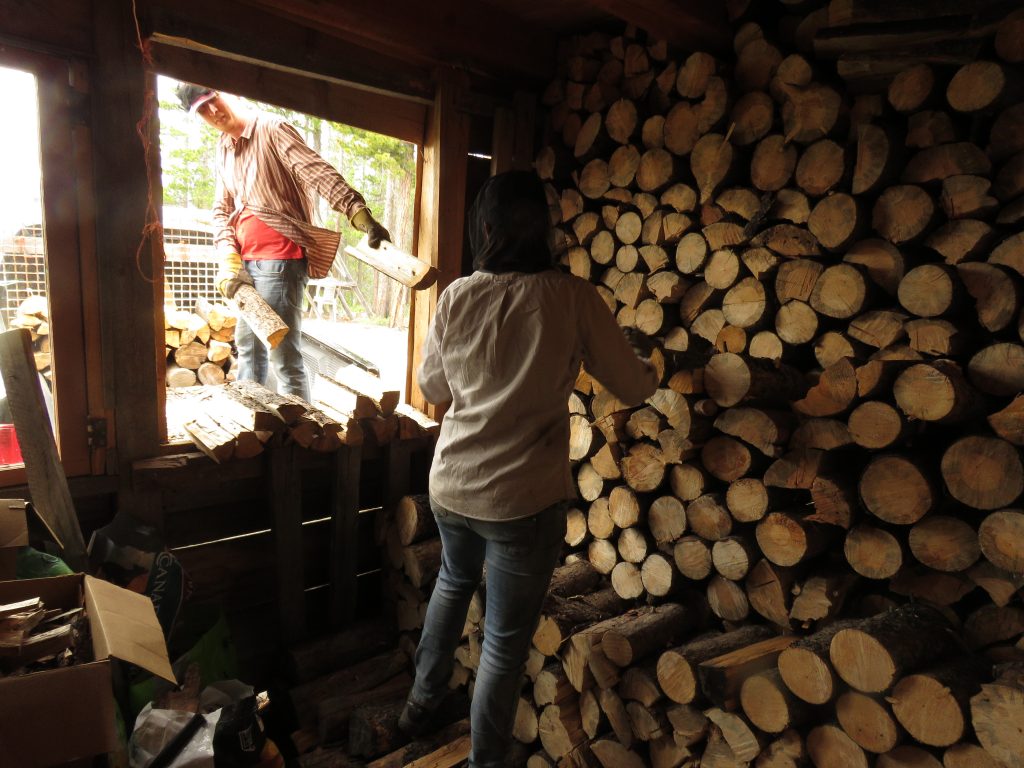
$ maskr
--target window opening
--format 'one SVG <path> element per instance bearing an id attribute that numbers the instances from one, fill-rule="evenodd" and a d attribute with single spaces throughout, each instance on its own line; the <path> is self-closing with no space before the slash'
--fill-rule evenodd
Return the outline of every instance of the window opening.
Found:
<path id="1" fill-rule="evenodd" d="M 39 100 L 36 77 L 32 73 L 0 66 L 0 92 L 18 119 L 0 122 L 0 168 L 4 169 L 0 182 L 0 331 L 26 327 L 32 335 L 32 345 L 46 403 L 52 423 L 53 418 L 51 352 L 45 242 L 42 199 L 42 180 L 39 127 Z M 21 466 L 22 460 L 2 379 L 0 379 L 0 467 Z"/>
<path id="2" fill-rule="evenodd" d="M 179 365 L 175 352 L 190 335 L 197 302 L 225 303 L 214 285 L 217 264 L 212 217 L 216 176 L 216 146 L 220 134 L 197 116 L 182 111 L 174 91 L 180 81 L 160 75 L 158 83 L 163 199 L 165 314 L 168 347 L 168 440 L 173 443 L 187 438 L 177 428 L 188 408 L 179 404 L 191 386 L 202 386 Z M 331 376 L 340 366 L 355 364 L 379 374 L 387 387 L 405 391 L 410 298 L 409 289 L 343 252 L 346 245 L 355 244 L 362 237 L 341 214 L 330 209 L 322 198 L 317 197 L 318 225 L 341 232 L 343 241 L 328 277 L 308 283 L 303 306 L 303 356 L 311 383 L 319 372 Z M 410 251 L 413 243 L 417 158 L 417 146 L 401 140 L 242 97 L 236 97 L 250 111 L 281 115 L 297 129 L 309 145 L 328 161 L 363 195 L 375 218 L 389 230 L 396 245 Z M 219 361 L 227 381 L 233 379 L 237 352 L 231 340 L 231 356 Z M 215 340 L 228 339 L 228 331 L 210 331 Z"/>

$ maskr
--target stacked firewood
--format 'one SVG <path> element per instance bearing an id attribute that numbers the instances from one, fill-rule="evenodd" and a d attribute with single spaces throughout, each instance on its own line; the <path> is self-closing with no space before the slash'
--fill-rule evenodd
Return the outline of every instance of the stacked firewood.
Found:
<path id="1" fill-rule="evenodd" d="M 832 2 L 795 36 L 788 21 L 777 30 L 747 21 L 736 31 L 734 60 L 698 53 L 676 59 L 638 36 L 578 38 L 546 96 L 554 139 L 537 157 L 569 271 L 594 283 L 621 324 L 655 337 L 662 388 L 640 408 L 628 409 L 583 372 L 571 400 L 571 453 L 582 503 L 570 516 L 567 540 L 607 581 L 582 600 L 558 601 L 537 632 L 545 650 L 557 653 L 569 686 L 563 702 L 540 711 L 540 739 L 553 763 L 614 765 L 792 765 L 809 758 L 816 766 L 886 765 L 940 765 L 925 748 L 944 756 L 946 765 L 1022 765 L 1019 719 L 1024 713 L 1020 672 L 993 670 L 993 664 L 1024 662 L 1024 512 L 1014 507 L 1024 489 L 1023 445 L 1024 331 L 1021 296 L 1024 267 L 1024 105 L 1020 100 L 1019 38 L 1019 15 L 1007 21 L 1018 42 L 982 40 L 983 58 L 950 66 L 919 62 L 891 71 L 879 91 L 848 97 L 827 62 L 786 49 L 793 42 L 809 53 L 871 8 L 879 35 L 889 13 L 906 13 L 909 6 Z M 713 620 L 704 622 L 692 608 L 637 654 L 621 653 L 619 623 L 635 630 L 695 586 L 702 590 Z M 621 601 L 656 605 L 624 614 Z M 732 3 L 738 15 L 753 3 Z"/>
<path id="2" fill-rule="evenodd" d="M 170 304 L 164 306 L 165 329 L 165 345 L 167 353 L 166 380 L 168 387 L 185 387 L 197 385 L 217 385 L 233 378 L 232 369 L 234 361 L 232 347 L 237 319 L 236 313 L 225 304 L 215 303 L 199 298 L 192 313 Z"/>
<path id="3" fill-rule="evenodd" d="M 538 156 L 568 270 L 594 283 L 621 324 L 655 337 L 661 388 L 640 408 L 627 408 L 583 372 L 570 402 L 571 448 L 581 503 L 570 515 L 567 540 L 574 553 L 556 576 L 536 637 L 516 724 L 516 738 L 540 747 L 527 765 L 701 766 L 1022 766 L 1024 638 L 1024 512 L 1014 507 L 1024 490 L 1024 438 L 1022 277 L 1024 273 L 1024 110 L 1014 86 L 1022 74 L 1007 42 L 982 48 L 987 59 L 951 67 L 918 63 L 884 80 L 884 91 L 848 97 L 825 62 L 786 50 L 793 33 L 744 23 L 729 62 L 700 52 L 674 59 L 667 47 L 634 34 L 577 37 L 545 97 L 555 138 Z M 441 555 L 421 499 L 402 502 L 389 542 L 400 623 L 414 634 Z M 484 587 L 473 605 L 452 682 L 470 687 L 484 632 Z M 887 5 L 869 4 L 884 22 Z"/>
<path id="4" fill-rule="evenodd" d="M 399 403 L 399 391 L 386 389 L 378 378 L 352 366 L 338 370 L 333 378 L 318 373 L 311 404 L 296 395 L 280 395 L 252 381 L 237 381 L 222 385 L 168 390 L 168 412 L 180 414 L 186 432 L 198 448 L 219 463 L 232 458 L 243 459 L 259 455 L 275 435 L 315 452 L 334 452 L 344 445 L 355 446 L 365 444 L 382 445 L 392 441 L 436 434 L 439 425 L 409 406 Z"/>
<path id="5" fill-rule="evenodd" d="M 49 316 L 48 302 L 46 296 L 40 295 L 30 295 L 19 304 L 16 314 L 10 321 L 10 328 L 24 328 L 30 331 L 36 368 L 48 381 L 52 379 Z"/>

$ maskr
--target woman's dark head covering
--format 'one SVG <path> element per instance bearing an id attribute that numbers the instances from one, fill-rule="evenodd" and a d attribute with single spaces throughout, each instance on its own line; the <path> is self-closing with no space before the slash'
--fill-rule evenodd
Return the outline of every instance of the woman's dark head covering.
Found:
<path id="1" fill-rule="evenodd" d="M 510 272 L 539 272 L 553 267 L 549 238 L 551 229 L 547 200 L 542 183 L 532 171 L 510 171 L 489 178 L 479 192 L 469 214 L 469 232 L 474 269 L 497 273 Z"/>

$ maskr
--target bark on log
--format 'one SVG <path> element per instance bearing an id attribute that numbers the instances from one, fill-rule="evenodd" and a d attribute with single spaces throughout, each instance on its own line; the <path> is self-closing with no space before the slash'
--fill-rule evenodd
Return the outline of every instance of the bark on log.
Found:
<path id="1" fill-rule="evenodd" d="M 759 672 L 775 668 L 779 654 L 796 639 L 791 636 L 780 636 L 769 638 L 729 652 L 703 662 L 698 665 L 698 671 L 702 692 L 713 703 L 728 710 L 739 707 L 739 694 L 742 683 L 746 678 Z"/>
<path id="2" fill-rule="evenodd" d="M 602 647 L 609 660 L 621 667 L 626 667 L 657 649 L 678 641 L 682 635 L 692 631 L 694 618 L 682 605 L 672 604 L 665 604 L 646 612 L 639 614 L 632 623 L 611 629 L 602 636 Z"/>
<path id="3" fill-rule="evenodd" d="M 937 609 L 922 604 L 910 604 L 894 610 L 865 620 L 857 626 L 841 629 L 832 639 L 829 649 L 829 657 L 836 672 L 846 683 L 863 692 L 876 693 L 886 691 L 908 672 L 955 651 L 959 647 L 957 638 L 948 621 Z"/>
<path id="4" fill-rule="evenodd" d="M 698 675 L 698 665 L 705 661 L 719 657 L 731 651 L 746 647 L 771 636 L 773 632 L 766 627 L 752 625 L 709 638 L 699 639 L 662 653 L 658 660 L 657 669 L 658 682 L 668 698 L 680 704 L 687 704 L 701 698 L 700 679 Z"/>
<path id="5" fill-rule="evenodd" d="M 787 686 L 797 697 L 811 704 L 820 705 L 831 701 L 837 693 L 838 682 L 829 659 L 829 647 L 834 636 L 843 628 L 855 625 L 856 620 L 845 619 L 835 622 L 811 635 L 797 640 L 780 654 L 778 661 L 778 669 L 783 680 Z"/>

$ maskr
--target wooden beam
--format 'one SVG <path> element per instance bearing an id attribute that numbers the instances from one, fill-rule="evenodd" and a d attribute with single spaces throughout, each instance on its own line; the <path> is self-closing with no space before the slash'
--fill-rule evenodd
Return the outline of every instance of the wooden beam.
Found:
<path id="1" fill-rule="evenodd" d="M 656 39 L 662 39 L 686 49 L 719 52 L 731 51 L 732 37 L 724 3 L 693 0 L 684 4 L 674 0 L 592 0 L 593 5 L 620 19 L 645 30 Z"/>
<path id="2" fill-rule="evenodd" d="M 219 52 L 183 47 L 184 42 L 156 35 L 151 49 L 158 72 L 178 79 L 208 85 L 230 93 L 263 101 L 419 144 L 423 142 L 427 104 L 417 99 L 398 97 L 341 83 L 267 67 L 234 57 L 226 57 Z"/>
<path id="3" fill-rule="evenodd" d="M 440 294 L 449 284 L 461 275 L 466 205 L 466 176 L 470 121 L 468 116 L 455 107 L 459 92 L 468 86 L 465 73 L 446 68 L 439 71 L 436 95 L 429 119 L 424 147 L 419 202 L 419 224 L 416 251 L 418 257 L 429 262 L 439 270 L 438 280 L 430 289 L 412 293 L 408 390 L 411 404 L 438 421 L 440 415 L 435 408 L 428 406 L 415 380 L 422 357 L 422 346 Z"/>
<path id="4" fill-rule="evenodd" d="M 471 8 L 462 0 L 435 0 L 425 3 L 415 0 L 391 0 L 385 3 L 326 3 L 315 0 L 250 0 L 254 5 L 314 24 L 318 29 L 328 29 L 340 37 L 421 65 L 456 65 L 495 76 L 546 80 L 553 75 L 557 40 L 553 32 L 530 25 L 503 9 L 478 0 Z"/>
<path id="5" fill-rule="evenodd" d="M 0 333 L 0 369 L 25 466 L 32 500 L 40 516 L 59 540 L 65 560 L 73 570 L 88 571 L 88 561 L 84 540 L 65 475 L 58 454 L 33 355 L 30 333 L 26 328 Z"/>
<path id="6" fill-rule="evenodd" d="M 433 86 L 429 68 L 418 67 L 385 54 L 375 49 L 344 42 L 324 32 L 324 25 L 319 23 L 313 28 L 293 22 L 247 3 L 225 0 L 212 3 L 201 0 L 149 0 L 147 32 L 169 39 L 188 41 L 214 50 L 224 55 L 292 72 L 318 76 L 338 82 L 356 84 L 383 92 L 417 97 L 429 101 L 433 96 Z"/>

